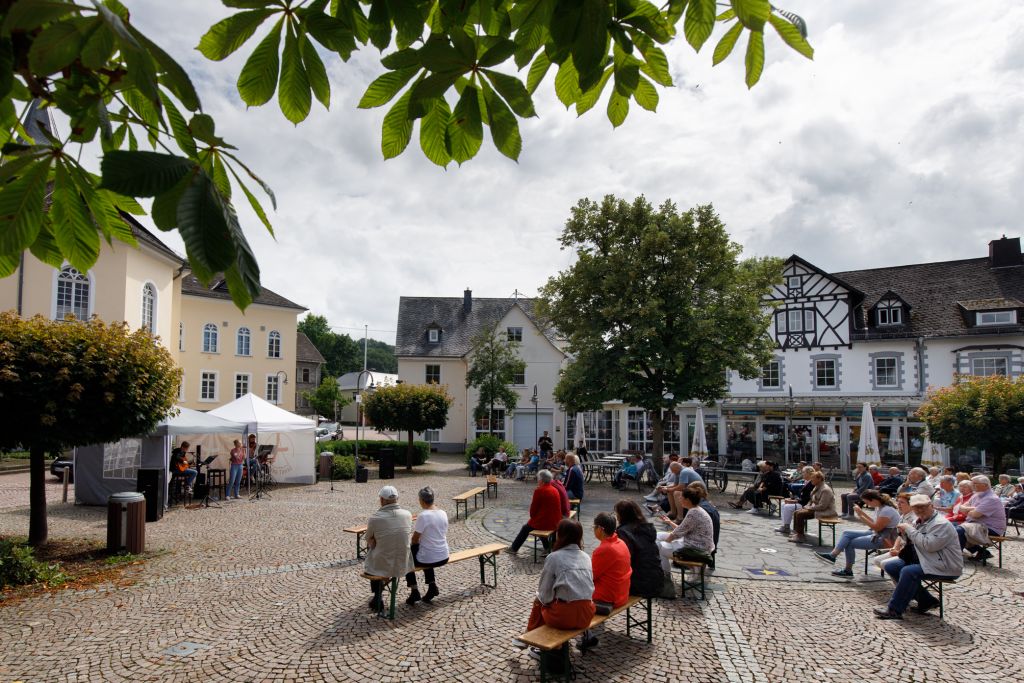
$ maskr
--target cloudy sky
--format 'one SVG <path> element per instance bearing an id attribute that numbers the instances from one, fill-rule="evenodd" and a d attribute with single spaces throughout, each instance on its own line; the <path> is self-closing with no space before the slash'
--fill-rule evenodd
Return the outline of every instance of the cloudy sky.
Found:
<path id="1" fill-rule="evenodd" d="M 330 112 L 316 103 L 308 121 L 293 127 L 273 103 L 246 112 L 233 86 L 253 41 L 224 63 L 209 63 L 193 48 L 207 27 L 230 12 L 213 0 L 128 0 L 134 23 L 172 53 L 193 75 L 207 111 L 218 121 L 218 130 L 271 185 L 278 197 L 274 241 L 249 212 L 241 215 L 260 262 L 264 285 L 326 317 L 337 329 L 357 336 L 368 323 L 372 336 L 393 343 L 399 296 L 459 296 L 467 286 L 478 296 L 505 297 L 517 290 L 529 295 L 571 260 L 556 241 L 571 207 L 582 197 L 646 195 L 655 205 L 668 198 L 682 208 L 711 201 L 748 255 L 799 255 L 829 271 L 982 256 L 990 238 L 1024 233 L 1024 6 L 1018 3 L 928 0 L 818 2 L 787 0 L 784 6 L 807 19 L 816 60 L 807 62 L 772 35 L 767 40 L 768 63 L 760 83 L 750 92 L 743 83 L 741 48 L 726 63 L 711 69 L 711 50 L 720 31 L 698 56 L 680 39 L 667 48 L 676 86 L 663 91 L 656 115 L 633 107 L 625 125 L 613 131 L 601 105 L 579 119 L 556 101 L 549 78 L 535 97 L 539 117 L 521 125 L 525 145 L 518 164 L 498 154 L 487 140 L 476 160 L 443 170 L 427 161 L 413 143 L 402 157 L 384 162 L 379 149 L 382 110 L 355 109 L 366 85 L 383 70 L 372 48 L 349 62 L 328 64 L 333 86 Z M 181 250 L 176 233 L 167 242 Z"/>

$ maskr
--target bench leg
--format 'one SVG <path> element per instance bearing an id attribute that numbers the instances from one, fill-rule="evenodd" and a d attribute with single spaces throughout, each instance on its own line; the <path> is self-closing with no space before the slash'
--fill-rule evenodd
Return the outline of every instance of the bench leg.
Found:
<path id="1" fill-rule="evenodd" d="M 460 512 L 460 508 L 463 503 L 467 504 L 466 505 L 466 515 L 468 519 L 468 502 L 464 501 L 456 500 L 456 519 L 458 522 Z"/>
<path id="2" fill-rule="evenodd" d="M 356 534 L 357 556 L 357 560 L 361 560 L 364 559 L 365 549 L 362 544 L 362 540 L 363 532 L 359 532 Z"/>
<path id="3" fill-rule="evenodd" d="M 536 564 L 537 562 L 538 550 L 538 546 L 539 538 L 535 536 L 533 538 L 533 563 Z"/>
<path id="4" fill-rule="evenodd" d="M 940 614 L 940 620 L 944 619 L 944 601 L 943 586 L 942 582 L 938 582 L 938 590 L 939 598 L 940 606 L 939 604 Z"/>
<path id="5" fill-rule="evenodd" d="M 819 521 L 818 528 L 818 541 L 817 545 L 820 546 L 823 544 L 822 533 L 822 526 L 820 522 Z"/>
<path id="6" fill-rule="evenodd" d="M 492 588 L 497 588 L 497 553 L 491 553 L 489 554 L 479 556 L 480 568 L 480 578 L 481 584 L 488 585 Z M 493 581 L 490 585 L 486 583 L 485 572 L 485 565 L 491 565 L 493 572 Z"/>
<path id="7" fill-rule="evenodd" d="M 652 642 L 652 615 L 651 598 L 645 598 L 644 602 L 646 613 L 646 619 L 638 619 L 634 618 L 631 611 L 633 607 L 627 608 L 626 612 L 627 618 L 627 636 L 631 636 L 631 627 L 635 626 L 646 634 L 648 644 Z"/>
<path id="8" fill-rule="evenodd" d="M 997 544 L 998 556 L 998 566 L 1001 570 L 1002 568 L 1002 541 L 1001 541 Z"/>

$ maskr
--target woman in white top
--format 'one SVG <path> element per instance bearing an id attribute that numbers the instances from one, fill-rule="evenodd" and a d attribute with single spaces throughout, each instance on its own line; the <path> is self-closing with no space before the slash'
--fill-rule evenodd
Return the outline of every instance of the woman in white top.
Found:
<path id="1" fill-rule="evenodd" d="M 423 568 L 425 580 L 428 585 L 428 591 L 421 597 L 418 590 L 415 570 L 406 575 L 407 585 L 411 590 L 406 602 L 409 606 L 421 600 L 429 604 L 440 593 L 436 587 L 434 568 L 447 564 L 449 557 L 449 549 L 446 538 L 448 527 L 448 517 L 445 511 L 435 508 L 434 504 L 435 494 L 431 487 L 423 487 L 418 494 L 419 503 L 422 509 L 416 519 L 411 540 L 411 550 L 415 566 Z"/>
<path id="2" fill-rule="evenodd" d="M 876 512 L 873 516 L 867 513 L 858 504 L 853 507 L 855 517 L 866 524 L 870 530 L 861 531 L 845 530 L 833 551 L 817 553 L 820 558 L 834 564 L 838 556 L 845 551 L 845 568 L 832 571 L 833 576 L 853 577 L 852 568 L 855 562 L 857 550 L 888 548 L 892 546 L 896 538 L 897 526 L 900 521 L 900 515 L 888 495 L 879 493 L 873 489 L 868 489 L 861 494 L 861 501 Z"/>

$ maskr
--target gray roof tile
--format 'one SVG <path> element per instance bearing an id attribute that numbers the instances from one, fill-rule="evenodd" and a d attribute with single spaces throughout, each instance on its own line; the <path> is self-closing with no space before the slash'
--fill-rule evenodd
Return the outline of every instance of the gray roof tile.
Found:
<path id="1" fill-rule="evenodd" d="M 191 273 L 182 278 L 182 294 L 187 295 L 227 300 L 231 299 L 226 281 L 222 274 L 215 275 L 210 283 L 209 287 L 205 286 Z M 253 300 L 253 303 L 305 311 L 305 307 L 291 301 L 262 286 L 260 292 Z"/>
<path id="2" fill-rule="evenodd" d="M 296 360 L 300 362 L 321 363 L 326 363 L 325 359 L 308 337 L 302 331 L 297 331 Z"/>

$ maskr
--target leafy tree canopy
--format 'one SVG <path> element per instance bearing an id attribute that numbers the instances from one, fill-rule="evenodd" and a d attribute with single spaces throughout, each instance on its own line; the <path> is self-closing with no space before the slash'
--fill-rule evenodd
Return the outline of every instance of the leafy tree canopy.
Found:
<path id="1" fill-rule="evenodd" d="M 363 339 L 354 340 L 347 334 L 335 332 L 331 328 L 325 316 L 309 314 L 298 325 L 298 330 L 304 333 L 325 358 L 327 373 L 338 377 L 349 372 L 360 371 L 363 367 Z M 397 373 L 397 360 L 393 346 L 380 341 L 371 339 L 367 346 L 367 369 L 379 372 Z"/>
<path id="2" fill-rule="evenodd" d="M 737 371 L 744 378 L 756 377 L 776 346 L 768 334 L 770 316 L 762 301 L 772 284 L 781 280 L 781 260 L 774 258 L 740 260 L 741 246 L 732 242 L 711 204 L 680 212 L 668 200 L 656 210 L 643 196 L 630 203 L 607 195 L 600 204 L 584 198 L 574 207 L 561 236 L 562 247 L 575 250 L 577 261 L 568 269 L 551 278 L 541 291 L 540 313 L 563 334 L 572 361 L 563 372 L 554 393 L 568 411 L 598 409 L 604 401 L 617 399 L 652 411 L 655 458 L 660 459 L 663 442 L 662 409 L 670 409 L 680 400 L 714 401 L 727 395 L 727 370 Z"/>
<path id="3" fill-rule="evenodd" d="M 466 386 L 476 388 L 478 392 L 478 401 L 473 413 L 477 420 L 493 415 L 495 406 L 503 407 L 510 413 L 516 409 L 519 395 L 512 387 L 515 377 L 525 372 L 526 362 L 516 354 L 519 344 L 493 331 L 485 331 L 474 339 L 469 353 L 470 361 L 466 376 Z M 489 425 L 493 431 L 493 420 L 487 420 Z"/>
<path id="4" fill-rule="evenodd" d="M 953 385 L 930 391 L 926 401 L 916 412 L 926 425 L 929 436 L 933 441 L 960 448 L 976 447 L 985 450 L 991 459 L 994 472 L 1001 473 L 1003 455 L 1021 452 L 1024 441 L 1024 380 L 1015 380 L 1002 375 L 986 376 L 958 376 Z"/>
<path id="5" fill-rule="evenodd" d="M 320 415 L 331 416 L 333 420 L 337 421 L 339 412 L 343 407 L 350 403 L 352 399 L 346 397 L 340 390 L 336 378 L 325 373 L 319 386 L 313 391 L 304 393 L 304 397 L 312 408 Z"/>
<path id="6" fill-rule="evenodd" d="M 210 60 L 223 60 L 241 49 L 248 53 L 237 80 L 237 93 L 247 106 L 262 106 L 275 98 L 286 119 L 295 124 L 307 118 L 315 99 L 328 108 L 331 90 L 327 66 L 369 44 L 380 51 L 385 72 L 370 83 L 358 104 L 363 108 L 391 105 L 383 120 L 381 147 L 384 158 L 396 157 L 408 147 L 418 120 L 420 149 L 438 166 L 465 162 L 478 154 L 487 127 L 495 148 L 515 160 L 523 149 L 518 120 L 536 116 L 532 94 L 550 76 L 559 100 L 582 116 L 607 94 L 606 114 L 614 127 L 623 124 L 631 104 L 655 111 L 659 87 L 673 86 L 664 46 L 679 34 L 698 52 L 721 24 L 722 29 L 711 59 L 716 64 L 727 58 L 745 34 L 744 63 L 748 88 L 759 80 L 765 63 L 764 35 L 768 27 L 799 54 L 813 58 L 803 20 L 762 0 L 732 0 L 718 16 L 715 0 L 668 0 L 659 6 L 647 0 L 221 0 L 224 6 L 238 11 L 215 24 L 199 39 L 198 50 Z M 3 169 L 0 173 L 0 277 L 13 273 L 23 250 L 58 268 L 65 259 L 84 273 L 98 258 L 100 239 L 134 242 L 116 211 L 142 212 L 134 197 L 153 197 L 152 218 L 159 229 L 180 231 L 193 272 L 204 282 L 223 271 L 235 304 L 244 309 L 259 292 L 259 267 L 240 225 L 234 203 L 240 192 L 269 232 L 273 228 L 251 185 L 277 205 L 271 189 L 243 162 L 204 109 L 188 72 L 152 39 L 133 26 L 128 9 L 118 0 L 0 0 L 0 118 L 3 122 Z M 26 125 L 32 100 L 60 110 L 70 121 L 67 136 Z M 80 145 L 97 142 L 102 146 L 101 175 L 80 163 Z"/>
<path id="7" fill-rule="evenodd" d="M 29 542 L 39 545 L 47 538 L 44 478 L 46 451 L 113 441 L 146 434 L 173 409 L 181 375 L 169 352 L 146 331 L 129 332 L 125 323 L 108 325 L 100 321 L 52 321 L 39 316 L 24 320 L 12 312 L 0 313 L 0 414 L 4 414 L 5 426 L 0 432 L 0 449 L 8 451 L 27 446 L 31 452 L 30 519 Z"/>
<path id="8" fill-rule="evenodd" d="M 415 385 L 402 383 L 392 386 L 381 387 L 363 394 L 363 409 L 367 418 L 379 429 L 401 431 L 408 431 L 408 443 L 407 468 L 411 470 L 413 459 L 413 436 L 415 432 L 422 432 L 429 429 L 442 429 L 448 422 L 448 412 L 452 399 L 445 387 L 436 385 Z"/>

